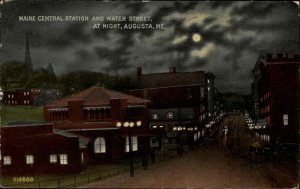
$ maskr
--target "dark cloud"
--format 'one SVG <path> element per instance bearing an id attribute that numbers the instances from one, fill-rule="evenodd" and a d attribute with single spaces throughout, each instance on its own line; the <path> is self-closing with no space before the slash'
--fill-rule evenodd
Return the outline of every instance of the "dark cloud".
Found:
<path id="1" fill-rule="evenodd" d="M 229 7 L 233 5 L 232 4 L 236 3 L 233 1 L 209 1 L 209 4 L 212 9 L 216 9 Z"/>
<path id="2" fill-rule="evenodd" d="M 74 45 L 74 43 L 80 43 L 87 44 L 91 42 L 90 34 L 87 34 L 85 31 L 86 23 L 82 24 L 83 23 L 72 23 L 68 25 L 65 30 L 61 35 L 54 37 L 56 38 L 51 38 L 47 40 L 47 45 L 54 50 L 60 50 L 63 48 L 67 48 Z"/>
<path id="3" fill-rule="evenodd" d="M 262 19 L 275 9 L 274 8 L 281 6 L 283 2 L 264 2 L 264 3 L 253 1 L 255 2 L 248 2 L 241 6 L 234 6 L 231 13 L 234 16 L 245 16 L 250 19 L 256 18 L 260 18 Z M 254 10 L 256 11 L 253 11 Z"/>
<path id="4" fill-rule="evenodd" d="M 166 71 L 169 65 L 177 66 L 178 71 L 193 71 L 198 70 L 211 71 L 216 75 L 217 87 L 222 91 L 228 91 L 246 93 L 250 90 L 248 85 L 251 81 L 251 72 L 260 50 L 282 52 L 287 52 L 291 54 L 299 52 L 299 30 L 298 11 L 296 5 L 290 2 L 222 1 L 182 1 L 141 3 L 140 1 L 121 2 L 79 1 L 16 1 L 3 7 L 3 26 L 2 30 L 4 47 L 1 56 L 6 61 L 15 59 L 24 60 L 25 33 L 29 31 L 32 59 L 35 67 L 40 67 L 51 61 L 58 74 L 79 70 L 101 71 L 111 74 L 128 74 L 137 66 L 142 66 L 146 73 Z M 139 16 L 151 16 L 153 24 L 162 23 L 166 26 L 167 30 L 122 30 L 92 29 L 92 22 L 82 23 L 70 22 L 58 23 L 54 22 L 48 23 L 40 23 L 18 22 L 18 15 L 71 15 L 104 16 L 110 15 Z M 200 33 L 202 40 L 197 43 L 192 40 L 193 33 Z"/>

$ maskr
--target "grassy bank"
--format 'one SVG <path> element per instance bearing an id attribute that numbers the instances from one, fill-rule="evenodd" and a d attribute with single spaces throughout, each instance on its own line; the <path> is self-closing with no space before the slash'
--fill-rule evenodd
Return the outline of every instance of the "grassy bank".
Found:
<path id="1" fill-rule="evenodd" d="M 4 125 L 12 123 L 18 123 L 39 122 L 44 122 L 43 109 L 42 107 L 28 106 L 6 106 L 2 105 L 1 108 L 1 125 Z"/>

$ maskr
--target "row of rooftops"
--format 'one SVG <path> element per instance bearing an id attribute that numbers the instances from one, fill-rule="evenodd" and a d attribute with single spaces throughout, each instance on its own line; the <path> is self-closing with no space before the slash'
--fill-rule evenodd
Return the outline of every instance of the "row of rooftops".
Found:
<path id="1" fill-rule="evenodd" d="M 141 105 L 145 104 L 150 103 L 150 101 L 146 99 L 139 98 L 134 96 L 111 90 L 101 87 L 94 86 L 76 94 L 60 99 L 45 105 L 45 108 L 68 107 L 68 101 L 83 101 L 85 107 L 89 107 L 93 109 L 97 107 L 103 107 L 107 108 L 110 104 L 111 100 L 116 99 L 126 99 L 128 105 L 134 106 L 135 105 Z"/>

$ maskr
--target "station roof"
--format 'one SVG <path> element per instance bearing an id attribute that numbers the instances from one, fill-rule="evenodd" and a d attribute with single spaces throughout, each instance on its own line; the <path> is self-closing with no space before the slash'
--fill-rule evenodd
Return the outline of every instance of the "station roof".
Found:
<path id="1" fill-rule="evenodd" d="M 53 131 L 54 133 L 65 137 L 72 138 L 77 138 L 78 136 L 79 142 L 79 147 L 82 148 L 86 148 L 89 142 L 90 142 L 90 138 L 76 134 L 66 131 L 57 129 L 53 129 Z"/>
<path id="2" fill-rule="evenodd" d="M 111 90 L 101 87 L 94 86 L 94 87 L 89 88 L 78 93 L 61 99 L 57 100 L 45 105 L 45 107 L 67 107 L 68 105 L 68 101 L 73 100 L 84 100 L 84 106 L 109 106 L 110 104 L 110 99 L 127 99 L 127 103 L 132 105 L 137 104 L 145 104 L 151 102 L 148 100 L 144 99 L 123 93 Z"/>

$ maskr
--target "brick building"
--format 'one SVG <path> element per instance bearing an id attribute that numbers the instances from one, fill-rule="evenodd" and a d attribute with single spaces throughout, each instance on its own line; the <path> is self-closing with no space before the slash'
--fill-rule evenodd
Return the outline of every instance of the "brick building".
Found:
<path id="1" fill-rule="evenodd" d="M 23 125 L 19 125 L 5 126 L 1 127 L 1 150 L 0 148 L 1 172 L 1 176 L 24 176 L 58 174 L 70 174 L 78 172 L 90 164 L 105 163 L 118 163 L 124 158 L 128 156 L 129 148 L 129 131 L 131 131 L 132 150 L 134 156 L 145 155 L 150 154 L 150 136 L 157 135 L 157 132 L 152 131 L 147 127 L 148 123 L 147 117 L 149 100 L 144 99 L 99 87 L 92 87 L 77 94 L 72 95 L 50 103 L 44 106 L 44 114 L 47 124 Z M 124 123 L 124 127 L 116 127 L 119 122 Z"/>
<path id="2" fill-rule="evenodd" d="M 21 89 L 9 91 L 4 91 L 3 96 L 3 98 L 2 102 L 7 105 L 13 105 L 11 106 L 18 105 L 26 105 L 24 106 L 35 105 L 40 106 L 50 102 L 58 99 L 61 97 L 61 93 L 59 90 L 55 89 L 48 89 L 36 88 L 32 88 L 30 89 L 24 89 L 26 90 Z"/>
<path id="3" fill-rule="evenodd" d="M 16 90 L 14 91 L 4 91 L 3 94 L 2 102 L 5 104 L 10 105 L 32 105 L 33 101 L 33 97 L 32 96 L 30 90 Z"/>
<path id="4" fill-rule="evenodd" d="M 253 70 L 254 77 L 254 81 L 252 85 L 252 91 L 254 106 L 253 114 L 256 115 L 258 129 L 256 132 L 256 136 L 260 138 L 264 142 L 268 144 L 274 144 L 278 138 L 283 141 L 298 142 L 299 128 L 299 73 L 299 66 L 300 62 L 299 55 L 292 57 L 287 54 L 279 54 L 275 57 L 271 54 L 262 53 L 258 59 Z"/>
<path id="5" fill-rule="evenodd" d="M 149 127 L 150 129 L 164 130 L 165 136 L 169 143 L 174 143 L 181 139 L 184 144 L 190 143 L 188 144 L 194 143 L 206 134 L 208 133 L 207 125 L 210 121 L 214 121 L 218 115 L 214 111 L 220 108 L 215 107 L 214 96 L 215 87 L 214 86 L 214 80 L 215 76 L 211 73 L 206 73 L 202 71 L 190 72 L 177 72 L 175 67 L 169 67 L 169 72 L 163 73 L 142 74 L 142 69 L 137 67 L 137 79 L 138 89 L 129 91 L 129 94 L 148 99 L 152 101 L 149 111 Z"/>
<path id="6" fill-rule="evenodd" d="M 136 123 L 139 121 L 143 124 L 138 127 L 131 128 L 134 152 L 136 155 L 146 153 L 148 153 L 150 149 L 150 135 L 156 134 L 147 128 L 148 121 L 147 118 L 149 100 L 144 99 L 99 87 L 92 87 L 77 94 L 66 97 L 48 104 L 44 106 L 44 113 L 46 122 L 53 123 L 54 128 L 87 137 L 91 140 L 91 145 L 89 149 L 89 155 L 91 163 L 108 162 L 118 163 L 122 158 L 127 156 L 128 148 L 128 128 L 120 127 L 122 128 L 116 127 L 117 122 L 129 122 Z"/>
<path id="7" fill-rule="evenodd" d="M 81 158 L 80 152 L 84 153 L 84 152 L 87 147 L 88 140 L 86 138 L 73 135 L 66 136 L 60 133 L 54 132 L 52 124 L 38 124 L 33 125 L 27 125 L 9 126 L 1 127 L 1 153 L 0 157 L 1 163 L 1 176 L 29 176 L 47 174 L 70 174 L 78 172 L 85 166 L 84 159 Z"/>

